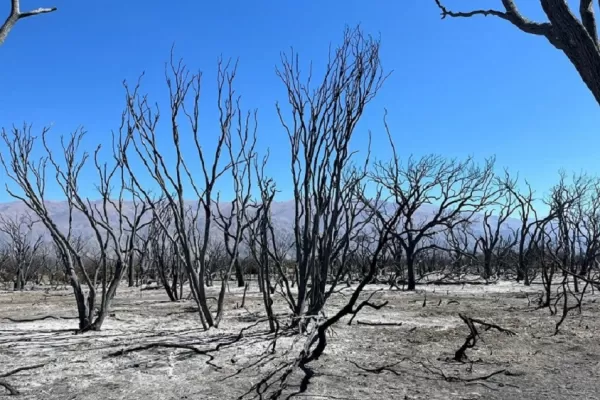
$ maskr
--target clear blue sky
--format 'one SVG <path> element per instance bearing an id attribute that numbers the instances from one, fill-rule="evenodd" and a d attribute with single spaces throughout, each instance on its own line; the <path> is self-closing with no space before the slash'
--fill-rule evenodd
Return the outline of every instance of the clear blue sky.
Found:
<path id="1" fill-rule="evenodd" d="M 144 90 L 155 100 L 166 99 L 163 70 L 172 44 L 191 68 L 204 71 L 203 109 L 204 138 L 214 136 L 216 59 L 220 54 L 241 59 L 236 87 L 245 107 L 259 109 L 261 151 L 269 146 L 273 154 L 270 171 L 284 191 L 290 186 L 287 139 L 277 120 L 274 105 L 276 100 L 285 101 L 285 92 L 274 72 L 280 53 L 294 46 L 305 62 L 323 63 L 329 43 L 339 43 L 345 25 L 361 24 L 365 32 L 382 36 L 382 61 L 386 71 L 394 71 L 377 98 L 367 110 L 355 146 L 364 146 L 367 128 L 373 132 L 375 156 L 386 159 L 389 154 L 382 124 L 383 109 L 387 107 L 394 138 L 401 155 L 439 153 L 452 157 L 473 155 L 479 159 L 496 154 L 499 168 L 504 167 L 527 178 L 542 193 L 557 180 L 557 170 L 599 172 L 598 159 L 600 115 L 598 106 L 565 56 L 550 46 L 544 38 L 526 35 L 504 21 L 492 18 L 451 19 L 441 20 L 433 0 L 331 0 L 181 1 L 135 0 L 76 1 L 72 0 L 22 0 L 22 9 L 57 5 L 58 12 L 19 21 L 0 50 L 0 127 L 30 121 L 38 128 L 53 122 L 55 135 L 83 126 L 89 131 L 85 144 L 91 152 L 98 142 L 109 143 L 110 130 L 118 127 L 124 98 L 122 80 L 134 80 L 145 70 Z M 537 1 L 520 0 L 522 11 L 533 19 L 543 17 Z M 482 1 L 445 0 L 449 7 L 477 5 Z M 3 0 L 0 10 L 2 20 L 8 11 L 9 1 Z M 0 201 L 10 201 L 9 196 L 1 190 Z M 501 2 L 488 0 L 486 6 Z M 6 180 L 0 173 L 0 185 Z"/>

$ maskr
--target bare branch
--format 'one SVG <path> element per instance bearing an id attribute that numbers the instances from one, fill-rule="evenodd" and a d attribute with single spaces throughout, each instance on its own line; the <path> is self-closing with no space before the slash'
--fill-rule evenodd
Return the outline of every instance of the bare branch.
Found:
<path id="1" fill-rule="evenodd" d="M 9 15 L 5 21 L 0 27 L 0 46 L 4 43 L 9 33 L 14 27 L 18 20 L 29 17 L 43 14 L 50 13 L 57 10 L 57 7 L 45 8 L 40 8 L 33 10 L 25 12 L 21 12 L 20 7 L 20 0 L 11 0 L 11 11 Z"/>
<path id="2" fill-rule="evenodd" d="M 521 14 L 513 0 L 501 0 L 506 11 L 492 10 L 494 9 L 482 10 L 483 9 L 466 12 L 454 12 L 445 7 L 440 0 L 434 0 L 441 11 L 442 19 L 447 17 L 464 18 L 480 15 L 487 16 L 491 15 L 508 21 L 523 31 L 527 33 L 549 37 L 552 32 L 552 27 L 550 23 L 540 23 L 529 20 Z"/>

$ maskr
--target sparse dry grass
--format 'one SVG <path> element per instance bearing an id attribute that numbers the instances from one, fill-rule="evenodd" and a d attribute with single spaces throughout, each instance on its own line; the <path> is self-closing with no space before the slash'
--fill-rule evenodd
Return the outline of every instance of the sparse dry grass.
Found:
<path id="1" fill-rule="evenodd" d="M 569 317 L 559 335 L 553 337 L 555 319 L 545 310 L 532 310 L 524 293 L 540 290 L 509 283 L 486 286 L 420 286 L 416 293 L 382 290 L 374 295 L 373 301 L 389 301 L 389 305 L 378 311 L 366 308 L 356 317 L 352 327 L 346 326 L 347 319 L 335 327 L 324 356 L 312 365 L 315 373 L 307 392 L 295 398 L 327 399 L 600 399 L 600 359 L 598 295 L 586 299 L 582 315 Z M 254 324 L 262 312 L 259 293 L 252 289 L 247 293 L 246 309 L 238 309 L 244 289 L 232 288 L 228 300 L 228 311 L 220 329 L 203 332 L 190 302 L 171 303 L 163 292 L 121 288 L 114 304 L 114 317 L 107 320 L 103 331 L 74 336 L 70 331 L 77 326 L 77 320 L 53 319 L 21 323 L 0 319 L 0 373 L 24 366 L 47 363 L 43 368 L 18 373 L 5 379 L 22 392 L 21 398 L 69 399 L 234 399 L 244 393 L 266 373 L 285 358 L 284 354 L 294 341 L 292 337 L 279 338 L 274 360 L 261 368 L 244 368 L 261 357 L 270 342 L 265 335 L 267 323 L 260 324 L 248 330 L 242 339 L 231 345 L 241 329 Z M 49 315 L 73 317 L 75 307 L 69 290 L 45 292 L 36 290 L 20 293 L 0 292 L 0 318 L 31 318 Z M 466 351 L 472 362 L 463 364 L 450 361 L 469 331 L 458 316 L 458 312 L 501 325 L 518 333 L 516 337 L 485 331 L 476 348 Z M 115 357 L 107 356 L 112 352 L 157 342 L 184 343 L 209 354 L 199 354 L 191 350 L 156 347 Z M 507 370 L 484 381 L 456 382 L 455 377 L 471 379 L 502 370 Z M 369 326 L 360 322 L 402 322 L 401 326 Z M 329 306 L 334 309 L 345 301 L 343 292 L 334 297 Z M 299 371 L 292 378 L 294 384 L 299 382 L 303 372 Z M 368 287 L 365 297 L 380 288 Z M 284 312 L 283 304 L 278 303 L 278 312 Z M 297 387 L 290 387 L 287 394 L 297 391 Z M 220 342 L 222 349 L 212 352 Z"/>

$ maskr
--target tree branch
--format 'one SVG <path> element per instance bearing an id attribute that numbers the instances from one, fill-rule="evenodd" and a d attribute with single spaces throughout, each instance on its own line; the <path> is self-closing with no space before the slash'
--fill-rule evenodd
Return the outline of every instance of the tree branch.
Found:
<path id="1" fill-rule="evenodd" d="M 18 20 L 28 17 L 52 12 L 57 10 L 57 7 L 45 8 L 40 8 L 26 12 L 20 12 L 20 0 L 11 0 L 11 11 L 5 22 L 0 26 L 0 45 L 2 45 L 6 39 L 6 38 Z"/>
<path id="2" fill-rule="evenodd" d="M 527 33 L 544 36 L 550 40 L 555 37 L 552 33 L 552 25 L 546 22 L 542 23 L 535 22 L 528 19 L 521 14 L 513 0 L 501 0 L 506 11 L 492 10 L 494 9 L 482 10 L 475 10 L 467 12 L 454 12 L 448 9 L 442 4 L 441 0 L 434 0 L 441 11 L 442 19 L 449 17 L 459 18 L 462 17 L 464 18 L 479 15 L 487 16 L 491 15 L 505 20 L 510 22 L 521 30 Z"/>

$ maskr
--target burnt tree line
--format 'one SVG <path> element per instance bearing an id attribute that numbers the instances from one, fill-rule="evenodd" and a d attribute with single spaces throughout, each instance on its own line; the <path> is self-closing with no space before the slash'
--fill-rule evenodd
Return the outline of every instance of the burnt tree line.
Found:
<path id="1" fill-rule="evenodd" d="M 1 130 L 5 146 L 0 155 L 8 179 L 7 192 L 26 206 L 28 214 L 0 217 L 0 279 L 15 291 L 26 290 L 28 283 L 69 284 L 73 290 L 79 322 L 78 332 L 101 329 L 120 285 L 163 288 L 170 300 L 193 299 L 203 328 L 218 327 L 224 317 L 229 281 L 246 288 L 255 282 L 261 293 L 270 332 L 276 335 L 281 325 L 272 305 L 277 296 L 288 305 L 289 327 L 309 336 L 297 359 L 277 378 L 268 375 L 257 384 L 257 394 L 273 377 L 281 383 L 271 398 L 277 398 L 295 367 L 306 373 L 300 388 L 305 387 L 313 374 L 307 364 L 320 358 L 327 344 L 327 331 L 344 317 L 354 316 L 364 307 L 380 308 L 386 305 L 359 299 L 368 284 L 383 283 L 397 289 L 415 290 L 417 284 L 460 283 L 490 284 L 502 278 L 542 287 L 537 305 L 556 317 L 556 333 L 570 312 L 580 312 L 585 294 L 600 288 L 598 257 L 600 248 L 600 179 L 583 175 L 569 177 L 562 171 L 557 184 L 546 194 L 536 194 L 529 185 L 506 172 L 497 175 L 493 157 L 480 164 L 473 159 L 451 159 L 438 155 L 402 158 L 384 117 L 384 131 L 393 153 L 389 160 L 374 159 L 369 148 L 362 152 L 351 151 L 360 119 L 386 80 L 379 56 L 380 42 L 356 29 L 347 29 L 341 44 L 330 52 L 324 73 L 318 78 L 303 74 L 299 56 L 293 51 L 283 54 L 277 71 L 288 100 L 275 108 L 289 142 L 290 178 L 293 189 L 293 222 L 290 234 L 282 233 L 273 212 L 278 184 L 268 176 L 269 156 L 260 157 L 256 144 L 259 131 L 257 111 L 245 111 L 234 88 L 237 65 L 219 60 L 217 72 L 218 128 L 215 135 L 200 126 L 201 73 L 193 73 L 172 56 L 165 73 L 169 94 L 166 119 L 156 103 L 142 92 L 141 79 L 133 86 L 125 82 L 126 101 L 120 124 L 107 154 L 100 146 L 91 154 L 83 149 L 84 129 L 60 137 L 59 152 L 49 146 L 56 138 L 44 127 L 39 137 L 32 134 L 31 124 Z M 535 22 L 522 15 L 514 0 L 500 0 L 503 8 L 453 12 L 439 0 L 434 0 L 444 17 L 500 17 L 526 33 L 541 36 L 565 54 L 599 103 L 600 52 L 593 0 L 580 0 L 577 13 L 566 0 L 539 0 L 548 21 Z M 18 0 L 12 0 L 10 15 L 0 27 L 0 45 L 20 19 L 56 10 L 52 8 L 22 12 Z M 67 200 L 67 223 L 59 222 L 48 205 L 47 185 L 57 186 Z M 341 308 L 324 313 L 327 301 L 343 283 L 352 291 Z M 83 196 L 82 185 L 91 170 L 96 175 L 95 196 Z M 474 340 L 477 333 L 473 323 L 496 327 L 461 315 L 470 328 Z M 74 221 L 76 215 L 84 220 L 86 237 Z M 217 288 L 217 298 L 207 294 Z"/>
<path id="2" fill-rule="evenodd" d="M 276 166 L 256 145 L 261 134 L 257 110 L 246 110 L 236 89 L 237 63 L 220 59 L 217 66 L 216 95 L 217 122 L 211 131 L 201 121 L 201 76 L 172 55 L 165 68 L 166 108 L 143 91 L 143 75 L 134 85 L 124 82 L 125 103 L 118 129 L 112 134 L 110 146 L 87 150 L 85 129 L 58 138 L 46 127 L 36 136 L 31 125 L 2 129 L 3 148 L 0 157 L 8 181 L 7 192 L 26 207 L 26 215 L 0 217 L 0 278 L 18 292 L 41 282 L 71 286 L 79 320 L 78 333 L 102 329 L 121 284 L 164 291 L 171 301 L 193 300 L 193 309 L 205 331 L 225 323 L 231 284 L 260 291 L 268 333 L 275 343 L 282 331 L 306 338 L 297 358 L 258 382 L 253 389 L 261 393 L 266 385 L 274 388 L 273 399 L 288 385 L 292 370 L 301 369 L 305 375 L 300 387 L 305 389 L 314 374 L 309 365 L 324 354 L 330 329 L 344 318 L 352 319 L 365 307 L 379 309 L 386 305 L 361 296 L 367 285 L 384 284 L 395 290 L 415 290 L 418 284 L 492 284 L 502 279 L 541 287 L 536 306 L 549 312 L 556 322 L 556 333 L 569 315 L 581 312 L 584 295 L 600 288 L 600 178 L 560 173 L 558 183 L 547 193 L 536 194 L 528 183 L 505 171 L 497 174 L 494 157 L 479 162 L 473 158 L 452 159 L 439 155 L 403 157 L 384 115 L 382 134 L 372 139 L 389 143 L 390 159 L 375 158 L 369 146 L 361 151 L 353 151 L 360 120 L 388 77 L 381 66 L 379 41 L 357 29 L 346 29 L 341 45 L 331 50 L 321 78 L 304 73 L 299 56 L 293 50 L 283 54 L 276 73 L 285 91 L 286 101 L 275 105 L 282 133 L 288 140 L 292 194 L 292 222 L 286 231 L 277 220 L 276 198 L 279 187 L 268 171 Z M 66 199 L 66 213 L 59 220 L 48 199 L 50 185 Z M 343 305 L 332 309 L 326 307 L 338 292 L 345 289 Z"/>

